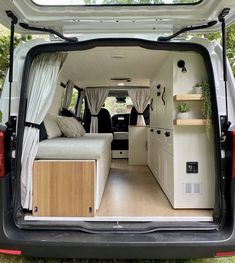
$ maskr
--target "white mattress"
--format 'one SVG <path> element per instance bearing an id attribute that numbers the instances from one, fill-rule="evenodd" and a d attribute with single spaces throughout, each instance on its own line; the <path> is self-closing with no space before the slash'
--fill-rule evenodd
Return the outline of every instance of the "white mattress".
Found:
<path id="1" fill-rule="evenodd" d="M 85 134 L 84 136 L 77 138 L 68 138 L 62 137 L 44 140 L 39 143 L 39 148 L 36 157 L 38 159 L 46 159 L 79 160 L 96 160 L 97 169 L 95 184 L 95 209 L 99 208 L 102 197 L 107 179 L 109 173 L 111 162 L 111 143 L 113 139 L 113 134 Z"/>
<path id="2" fill-rule="evenodd" d="M 110 145 L 113 139 L 113 134 L 86 134 L 83 136 L 78 138 L 74 138 L 60 137 L 44 140 L 39 143 L 39 148 L 36 157 L 38 159 L 79 159 L 97 159 L 101 157 Z"/>

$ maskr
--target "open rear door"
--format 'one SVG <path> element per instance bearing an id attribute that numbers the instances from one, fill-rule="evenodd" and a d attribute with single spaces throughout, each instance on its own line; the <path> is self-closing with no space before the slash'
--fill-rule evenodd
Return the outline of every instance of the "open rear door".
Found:
<path id="1" fill-rule="evenodd" d="M 193 26 L 205 24 L 209 21 L 217 20 L 219 15 L 224 8 L 231 8 L 230 14 L 226 18 L 226 24 L 229 25 L 234 21 L 235 15 L 235 0 L 182 0 L 91 0 L 23 0 L 0 0 L 1 7 L 0 12 L 0 23 L 10 28 L 10 21 L 5 12 L 7 10 L 11 10 L 16 16 L 20 23 L 25 23 L 31 26 L 51 28 L 64 34 L 101 33 L 160 33 L 172 33 L 187 26 Z M 219 24 L 205 30 L 207 31 L 216 30 L 220 30 Z M 16 31 L 22 33 L 27 31 L 18 25 L 16 27 Z"/>

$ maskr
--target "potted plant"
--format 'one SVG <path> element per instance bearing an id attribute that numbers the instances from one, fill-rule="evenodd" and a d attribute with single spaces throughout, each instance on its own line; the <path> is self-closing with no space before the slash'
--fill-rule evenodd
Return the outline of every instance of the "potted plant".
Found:
<path id="1" fill-rule="evenodd" d="M 190 106 L 186 103 L 179 103 L 177 106 L 177 119 L 188 119 L 189 117 Z"/>
<path id="2" fill-rule="evenodd" d="M 193 86 L 194 94 L 202 94 L 202 91 L 204 84 L 205 81 L 202 81 L 197 83 Z"/>

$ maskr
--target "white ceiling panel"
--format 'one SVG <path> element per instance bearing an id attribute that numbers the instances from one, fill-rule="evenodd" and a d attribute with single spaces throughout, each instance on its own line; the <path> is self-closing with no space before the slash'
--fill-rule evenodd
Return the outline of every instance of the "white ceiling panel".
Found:
<path id="1" fill-rule="evenodd" d="M 85 51 L 70 52 L 62 68 L 62 74 L 64 78 L 73 80 L 76 84 L 82 88 L 86 87 L 103 86 L 115 86 L 123 81 L 112 81 L 111 78 L 129 78 L 132 80 L 124 85 L 130 86 L 149 86 L 151 80 L 161 66 L 163 62 L 170 53 L 167 51 L 157 51 L 149 50 L 138 47 L 100 47 Z"/>

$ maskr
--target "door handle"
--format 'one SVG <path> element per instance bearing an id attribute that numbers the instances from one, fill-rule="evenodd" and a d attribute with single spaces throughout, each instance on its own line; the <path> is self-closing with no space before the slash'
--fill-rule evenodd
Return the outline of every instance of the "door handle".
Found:
<path id="1" fill-rule="evenodd" d="M 168 137 L 170 137 L 170 132 L 165 132 L 165 136 Z"/>
<path id="2" fill-rule="evenodd" d="M 165 87 L 164 87 L 161 99 L 162 99 L 164 105 L 164 107 L 166 103 L 165 102 L 164 96 L 165 94 Z"/>

